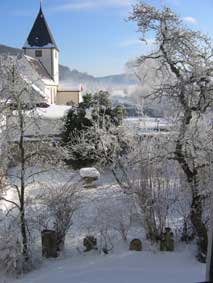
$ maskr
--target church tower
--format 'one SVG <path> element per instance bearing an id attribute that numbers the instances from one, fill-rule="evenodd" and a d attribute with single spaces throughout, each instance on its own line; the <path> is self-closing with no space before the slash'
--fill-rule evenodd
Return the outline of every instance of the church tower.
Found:
<path id="1" fill-rule="evenodd" d="M 31 31 L 24 46 L 23 45 L 24 54 L 29 56 L 35 58 L 40 61 L 56 85 L 58 86 L 59 82 L 59 50 L 56 44 L 52 34 L 45 19 L 41 5 L 40 9 Z"/>

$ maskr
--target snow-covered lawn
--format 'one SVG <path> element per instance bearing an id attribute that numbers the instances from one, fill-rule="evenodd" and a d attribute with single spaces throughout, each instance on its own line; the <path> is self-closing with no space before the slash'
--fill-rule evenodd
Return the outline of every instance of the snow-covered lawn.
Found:
<path id="1" fill-rule="evenodd" d="M 40 270 L 35 271 L 16 281 L 13 283 L 158 283 L 192 283 L 204 281 L 205 276 L 205 266 L 197 262 L 189 252 L 185 251 L 173 253 L 131 252 L 126 251 L 116 254 L 104 256 L 102 255 L 89 255 L 74 257 L 63 259 L 58 259 L 45 262 Z"/>

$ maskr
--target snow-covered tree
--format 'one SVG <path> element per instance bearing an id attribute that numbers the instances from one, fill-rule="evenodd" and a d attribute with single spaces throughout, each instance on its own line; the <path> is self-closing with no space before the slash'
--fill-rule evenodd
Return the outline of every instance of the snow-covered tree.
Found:
<path id="1" fill-rule="evenodd" d="M 6 206 L 7 210 L 6 214 L 13 213 L 17 218 L 17 224 L 21 233 L 17 233 L 17 237 L 20 241 L 20 246 L 23 263 L 22 268 L 26 271 L 29 267 L 31 263 L 30 241 L 28 227 L 28 202 L 30 202 L 30 197 L 27 193 L 27 189 L 35 180 L 35 176 L 39 174 L 41 170 L 47 170 L 44 165 L 48 163 L 53 165 L 55 157 L 58 163 L 57 147 L 53 146 L 51 141 L 41 134 L 40 128 L 40 120 L 38 115 L 36 115 L 36 104 L 42 99 L 32 90 L 32 84 L 24 78 L 20 72 L 18 59 L 9 57 L 1 61 L 0 67 L 2 84 L 1 89 L 1 103 L 5 106 L 2 113 L 4 121 L 2 131 L 3 142 L 7 145 L 4 149 L 6 154 L 7 169 L 13 167 L 3 173 L 7 181 L 4 185 L 4 194 L 0 197 L 1 204 Z M 29 131 L 34 133 L 35 139 L 31 141 L 28 137 Z"/>
<path id="2" fill-rule="evenodd" d="M 155 99 L 159 99 L 166 98 L 170 105 L 173 112 L 172 118 L 175 125 L 175 134 L 170 141 L 172 145 L 167 153 L 168 158 L 176 161 L 183 170 L 192 197 L 190 218 L 194 228 L 198 242 L 198 256 L 201 261 L 205 260 L 208 240 L 207 235 L 207 228 L 204 222 L 203 216 L 203 201 L 206 196 L 206 191 L 202 190 L 201 178 L 202 168 L 208 168 L 211 161 L 208 154 L 212 151 L 212 126 L 207 115 L 212 108 L 213 100 L 213 91 L 212 74 L 213 68 L 211 40 L 199 32 L 187 28 L 182 22 L 181 18 L 176 15 L 172 10 L 166 7 L 161 10 L 142 2 L 133 7 L 133 11 L 129 19 L 137 23 L 142 40 L 146 40 L 147 36 L 154 35 L 155 46 L 154 51 L 147 55 L 142 56 L 137 60 L 137 64 L 141 67 L 148 61 L 155 61 L 156 65 L 156 75 L 161 77 L 160 83 L 158 83 L 148 95 Z"/>
<path id="3" fill-rule="evenodd" d="M 83 102 L 76 108 L 70 110 L 66 118 L 64 126 L 62 133 L 62 145 L 65 146 L 70 154 L 69 163 L 78 168 L 79 167 L 87 166 L 97 162 L 98 158 L 96 158 L 97 149 L 98 145 L 96 131 L 94 128 L 108 130 L 112 127 L 118 127 L 121 123 L 123 116 L 123 111 L 122 107 L 113 108 L 111 102 L 109 98 L 109 93 L 104 91 L 99 91 L 93 95 L 91 94 L 86 94 L 83 98 Z M 88 147 L 86 142 L 84 142 L 87 138 L 89 141 Z M 80 145 L 80 139 L 82 142 Z"/>

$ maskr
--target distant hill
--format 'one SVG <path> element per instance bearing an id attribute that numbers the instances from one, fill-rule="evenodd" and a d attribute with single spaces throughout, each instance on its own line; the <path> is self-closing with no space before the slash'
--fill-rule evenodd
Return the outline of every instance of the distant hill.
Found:
<path id="1" fill-rule="evenodd" d="M 119 75 L 114 75 L 108 76 L 97 78 L 100 82 L 106 82 L 117 85 L 117 84 L 122 85 L 132 85 L 136 83 L 136 79 L 135 79 L 131 76 L 124 74 L 117 74 Z"/>
<path id="2" fill-rule="evenodd" d="M 77 87 L 81 84 L 83 85 L 84 89 L 94 91 L 98 89 L 121 89 L 136 84 L 136 80 L 133 77 L 131 78 L 124 74 L 112 75 L 101 77 L 96 77 L 79 71 L 74 69 L 72 71 L 69 67 L 61 65 L 60 66 L 60 83 L 66 87 Z M 0 45 L 0 54 L 7 54 L 15 56 L 23 53 L 24 52 L 20 49 L 15 48 L 4 45 Z"/>
<path id="3" fill-rule="evenodd" d="M 84 89 L 90 90 L 103 89 L 120 89 L 128 87 L 136 84 L 136 80 L 124 74 L 112 75 L 101 77 L 97 77 L 90 75 L 86 73 L 79 72 L 78 70 L 70 70 L 68 67 L 60 65 L 60 82 L 65 86 L 78 86 L 81 84 L 83 85 Z"/>
<path id="4" fill-rule="evenodd" d="M 24 52 L 20 49 L 15 48 L 4 45 L 1 45 L 0 43 L 0 54 L 6 54 L 14 56 L 16 56 L 23 53 Z"/>

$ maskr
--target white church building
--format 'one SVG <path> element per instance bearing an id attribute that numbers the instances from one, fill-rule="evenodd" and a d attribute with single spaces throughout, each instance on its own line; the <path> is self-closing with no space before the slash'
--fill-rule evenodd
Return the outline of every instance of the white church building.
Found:
<path id="1" fill-rule="evenodd" d="M 23 47 L 25 58 L 31 66 L 38 74 L 44 86 L 43 90 L 46 102 L 50 104 L 65 105 L 72 104 L 76 105 L 81 102 L 82 98 L 82 88 L 80 85 L 78 89 L 64 89 L 60 87 L 59 78 L 59 50 L 54 39 L 46 20 L 42 10 L 41 5 L 39 12 L 28 37 Z"/>

